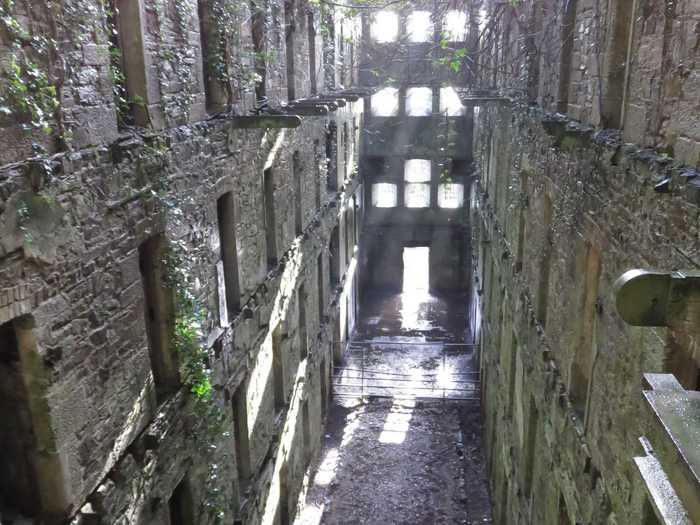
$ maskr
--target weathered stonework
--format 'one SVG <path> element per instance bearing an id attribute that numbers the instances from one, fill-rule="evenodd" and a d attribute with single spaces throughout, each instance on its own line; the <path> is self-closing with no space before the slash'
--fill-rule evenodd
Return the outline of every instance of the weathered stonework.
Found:
<path id="1" fill-rule="evenodd" d="M 698 207 L 688 200 L 681 170 L 662 159 L 605 139 L 605 135 L 552 121 L 539 112 L 495 107 L 485 111 L 484 122 L 492 133 L 482 136 L 484 176 L 472 198 L 478 203 L 473 224 L 480 225 L 474 245 L 483 247 L 478 258 L 477 286 L 484 291 L 483 381 L 492 481 L 501 523 L 556 523 L 561 497 L 572 520 L 594 523 L 642 523 L 642 505 L 628 450 L 637 449 L 637 438 L 650 432 L 641 397 L 642 376 L 646 372 L 664 370 L 672 351 L 662 330 L 627 328 L 616 311 L 613 281 L 630 267 L 677 268 L 692 265 L 698 242 Z M 670 176 L 674 190 L 663 195 L 653 190 L 655 183 Z"/>
<path id="2" fill-rule="evenodd" d="M 501 40 L 513 43 L 503 51 L 498 41 L 486 39 L 485 62 L 499 74 L 479 81 L 519 100 L 524 94 L 534 106 L 512 101 L 486 103 L 481 108 L 475 134 L 481 176 L 472 194 L 476 273 L 473 312 L 482 309 L 482 383 L 491 481 L 498 523 L 671 523 L 652 497 L 652 489 L 632 458 L 644 454 L 638 440 L 643 436 L 669 458 L 670 437 L 642 397 L 644 373 L 673 373 L 687 390 L 697 389 L 697 346 L 700 333 L 681 319 L 665 328 L 633 328 L 623 322 L 616 308 L 615 280 L 630 268 L 689 270 L 699 267 L 700 217 L 697 196 L 697 154 L 691 153 L 694 138 L 689 128 L 672 137 L 663 131 L 683 127 L 684 116 L 678 111 L 655 123 L 651 116 L 668 112 L 686 96 L 681 88 L 673 97 L 662 85 L 679 72 L 670 65 L 686 53 L 687 40 L 681 32 L 665 33 L 663 27 L 684 27 L 694 19 L 684 2 L 671 3 L 666 13 L 644 2 L 626 3 L 571 2 L 572 13 L 555 3 L 535 4 L 528 2 L 511 9 L 494 25 L 502 30 Z M 677 463 L 664 463 L 663 469 L 672 481 L 684 470 Z M 693 508 L 682 483 L 673 482 L 689 513 Z M 527 69 L 509 69 L 506 64 L 528 56 Z M 523 39 L 527 26 L 534 32 Z M 639 464 L 657 464 L 648 458 Z"/>
<path id="3" fill-rule="evenodd" d="M 0 172 L 0 324 L 18 337 L 17 351 L 41 367 L 46 379 L 27 388 L 47 405 L 40 433 L 35 420 L 36 439 L 51 449 L 47 459 L 37 454 L 37 478 L 50 477 L 60 490 L 35 511 L 48 523 L 169 523 L 175 499 L 187 502 L 190 523 L 269 523 L 276 514 L 294 515 L 309 460 L 318 448 L 333 360 L 350 328 L 346 311 L 356 298 L 355 246 L 362 217 L 362 192 L 355 169 L 364 101 L 351 95 L 318 116 L 304 115 L 298 128 L 271 128 L 264 114 L 257 118 L 261 128 L 244 128 L 238 116 L 254 107 L 251 79 L 232 79 L 235 95 L 227 113 L 206 121 L 204 83 L 196 2 L 185 0 L 176 3 L 137 1 L 142 15 L 149 130 L 135 129 L 117 136 L 117 120 L 108 79 L 109 53 L 102 32 L 68 56 L 83 79 L 78 107 L 63 103 L 60 110 L 76 117 L 70 150 L 44 159 L 7 164 Z M 186 253 L 195 301 L 202 306 L 207 373 L 223 420 L 220 427 L 201 415 L 194 395 L 184 386 L 164 399 L 156 391 L 149 348 L 147 300 L 140 265 L 140 245 L 159 234 Z M 231 191 L 240 308 L 226 308 L 217 199 Z M 271 3 L 269 39 L 280 59 L 266 62 L 269 105 L 277 107 L 286 100 L 287 76 L 283 28 L 284 6 Z M 242 405 L 247 410 L 250 475 L 241 480 L 233 421 Z M 300 26 L 291 54 L 308 57 L 307 22 L 319 14 L 304 3 L 293 8 Z M 235 60 L 248 61 L 250 32 L 248 7 L 240 8 Z M 293 80 L 298 99 L 312 94 L 308 59 L 297 62 L 298 74 Z M 176 67 L 164 72 L 169 56 L 181 52 L 194 72 L 187 87 Z M 346 125 L 352 131 L 328 147 L 333 158 L 326 159 L 328 128 Z M 90 23 L 101 28 L 106 22 L 104 10 L 95 9 Z M 337 226 L 340 251 L 329 254 L 329 239 Z M 269 234 L 264 210 L 274 209 L 274 232 Z M 330 264 L 337 266 L 339 284 L 329 284 Z M 316 40 L 320 70 L 323 44 L 319 30 Z M 5 163 L 29 156 L 21 148 Z M 270 196 L 263 182 L 265 173 L 271 173 Z M 313 89 L 324 92 L 322 74 Z M 188 31 L 183 42 L 181 13 Z M 239 392 L 243 403 L 231 408 Z M 2 501 L 1 517 L 11 502 Z M 22 136 L 10 126 L 3 132 Z M 303 319 L 298 300 L 305 302 Z"/>

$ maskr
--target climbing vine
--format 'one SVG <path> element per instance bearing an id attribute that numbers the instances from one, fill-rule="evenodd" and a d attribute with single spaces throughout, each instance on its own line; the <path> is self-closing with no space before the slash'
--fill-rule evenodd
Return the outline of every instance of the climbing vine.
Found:
<path id="1" fill-rule="evenodd" d="M 175 309 L 176 313 L 174 327 L 173 342 L 179 357 L 182 380 L 192 395 L 194 414 L 202 424 L 201 431 L 194 437 L 204 445 L 202 449 L 206 454 L 215 455 L 224 434 L 224 414 L 215 402 L 210 370 L 206 328 L 207 310 L 196 297 L 196 271 L 193 267 L 193 261 L 198 260 L 202 255 L 200 246 L 206 246 L 204 242 L 194 243 L 195 250 L 183 239 L 170 241 L 166 263 L 167 271 L 166 275 L 167 285 L 174 291 Z M 205 483 L 206 496 L 204 502 L 207 513 L 214 517 L 215 523 L 223 523 L 227 506 L 224 492 L 219 482 L 221 465 L 216 461 L 211 461 L 208 466 L 208 474 Z M 168 202 L 168 220 L 176 230 L 183 224 L 184 216 L 182 208 L 174 202 Z"/>
<path id="2" fill-rule="evenodd" d="M 118 123 L 120 127 L 134 124 L 133 114 L 131 108 L 133 101 L 130 100 L 127 92 L 126 81 L 123 68 L 123 58 L 119 40 L 118 27 L 118 9 L 108 4 L 105 9 L 106 21 L 106 31 L 109 43 L 109 55 L 110 63 L 109 68 L 113 97 L 117 113 Z"/>
<path id="3" fill-rule="evenodd" d="M 50 67 L 52 55 L 57 50 L 56 39 L 41 35 L 35 36 L 22 26 L 15 14 L 15 0 L 1 0 L 0 5 L 0 26 L 10 45 L 10 59 L 4 72 L 2 85 L 0 85 L 0 114 L 16 117 L 21 123 L 22 128 L 28 131 L 40 129 L 47 134 L 52 134 L 57 111 L 59 107 L 59 99 L 56 85 L 51 76 Z M 46 6 L 46 10 L 51 10 L 52 2 L 48 1 Z"/>
<path id="4" fill-rule="evenodd" d="M 165 268 L 164 286 L 172 291 L 175 313 L 172 342 L 178 356 L 182 382 L 191 396 L 193 414 L 198 424 L 194 437 L 202 453 L 214 459 L 209 461 L 205 486 L 204 511 L 218 524 L 224 523 L 228 505 L 225 493 L 220 481 L 222 465 L 219 461 L 228 455 L 220 446 L 222 438 L 226 437 L 224 414 L 216 400 L 212 381 L 207 340 L 209 319 L 208 307 L 199 300 L 198 262 L 207 259 L 208 244 L 202 233 L 195 233 L 170 239 L 164 260 Z M 175 232 L 191 231 L 192 215 L 189 210 L 197 205 L 193 197 L 172 187 L 172 182 L 166 177 L 168 148 L 165 143 L 158 141 L 146 146 L 139 163 L 141 169 L 148 171 L 157 164 L 160 176 L 154 180 L 149 196 L 154 199 L 164 213 L 169 230 Z"/>
<path id="5" fill-rule="evenodd" d="M 450 45 L 451 39 L 449 33 L 445 33 L 443 32 L 440 37 L 439 46 L 443 55 L 436 61 L 438 65 L 447 67 L 455 73 L 459 73 L 465 65 L 465 63 L 468 59 L 468 50 L 464 47 L 452 48 Z"/>

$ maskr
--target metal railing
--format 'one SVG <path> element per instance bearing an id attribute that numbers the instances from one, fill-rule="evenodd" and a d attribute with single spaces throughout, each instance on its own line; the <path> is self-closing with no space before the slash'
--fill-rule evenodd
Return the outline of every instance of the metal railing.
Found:
<path id="1" fill-rule="evenodd" d="M 333 367 L 333 395 L 339 397 L 351 397 L 362 398 L 366 397 L 385 398 L 447 400 L 476 401 L 480 400 L 480 380 L 478 371 L 462 370 L 459 364 L 460 358 L 468 358 L 474 350 L 474 345 L 457 343 L 429 342 L 386 342 L 376 341 L 352 341 L 344 353 L 343 363 Z M 442 363 L 436 366 L 435 371 L 417 367 L 401 372 L 391 368 L 392 362 L 381 362 L 383 353 L 390 353 L 393 346 L 401 347 L 400 350 L 432 351 L 434 360 L 438 355 Z"/>

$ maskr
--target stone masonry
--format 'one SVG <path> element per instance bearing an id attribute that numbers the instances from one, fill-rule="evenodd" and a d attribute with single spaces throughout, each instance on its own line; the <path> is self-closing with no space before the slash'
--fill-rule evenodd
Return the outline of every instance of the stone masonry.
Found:
<path id="1" fill-rule="evenodd" d="M 693 308 L 695 293 L 688 290 L 687 308 L 668 320 L 668 327 L 644 328 L 627 325 L 620 316 L 614 283 L 625 272 L 633 268 L 693 272 L 700 267 L 700 181 L 697 175 L 699 139 L 696 79 L 698 2 L 590 2 L 581 0 L 568 2 L 525 2 L 486 5 L 478 85 L 497 98 L 480 104 L 475 134 L 479 178 L 472 191 L 475 310 L 483 312 L 481 324 L 483 404 L 492 492 L 497 523 L 590 524 L 694 523 L 698 516 L 697 443 L 675 434 L 674 425 L 682 425 L 686 436 L 697 436 L 698 421 L 690 406 L 697 406 L 700 331 Z M 655 389 L 680 393 L 674 402 L 680 418 L 670 425 L 654 403 Z M 660 467 L 650 479 L 642 467 L 647 458 Z M 657 483 L 666 487 L 661 497 L 653 485 Z"/>
<path id="2" fill-rule="evenodd" d="M 337 55 L 354 47 L 351 19 L 300 0 L 245 3 L 185 0 L 120 0 L 116 2 L 70 1 L 35 8 L 34 2 L 10 2 L 11 15 L 31 35 L 51 34 L 62 55 L 46 58 L 52 72 L 60 70 L 59 102 L 50 132 L 22 129 L 17 119 L 3 116 L 0 180 L 0 354 L 2 381 L 16 381 L 18 400 L 0 405 L 2 421 L 19 421 L 16 427 L 0 431 L 3 479 L 0 491 L 0 521 L 10 523 L 21 514 L 45 523 L 270 523 L 275 519 L 288 524 L 306 485 L 305 468 L 319 446 L 333 356 L 349 329 L 344 312 L 356 295 L 354 251 L 362 218 L 362 190 L 356 168 L 364 99 L 342 91 Z M 117 80 L 109 57 L 121 57 L 131 108 L 134 126 L 122 120 L 112 92 Z M 213 78 L 204 33 L 222 35 L 225 78 Z M 290 83 L 296 99 L 308 99 L 304 106 L 251 114 L 261 89 L 272 109 L 287 104 Z M 154 366 L 167 369 L 169 361 L 201 368 L 175 371 L 166 392 Z M 197 341 L 199 361 L 190 361 L 176 351 L 176 337 Z M 172 303 L 194 305 L 195 325 L 183 324 Z M 110 19 L 128 14 L 130 23 L 117 24 L 120 41 L 111 40 Z M 212 390 L 200 400 L 190 389 L 208 384 Z M 43 142 L 45 153 L 34 158 L 30 142 Z M 168 276 L 184 272 L 185 290 Z M 336 249 L 328 244 L 335 228 L 341 237 Z M 8 36 L 0 53 L 9 58 L 12 44 Z M 345 73 L 348 87 L 356 76 L 350 63 Z M 211 25 L 218 15 L 225 18 L 226 30 Z M 261 22 L 262 34 L 254 37 L 253 19 Z M 351 131 L 344 136 L 331 133 L 344 125 Z M 162 327 L 165 344 L 154 348 Z M 235 261 L 233 275 L 222 254 Z M 148 268 L 157 268 L 156 278 L 147 279 Z M 21 441 L 22 453 L 11 455 Z"/>

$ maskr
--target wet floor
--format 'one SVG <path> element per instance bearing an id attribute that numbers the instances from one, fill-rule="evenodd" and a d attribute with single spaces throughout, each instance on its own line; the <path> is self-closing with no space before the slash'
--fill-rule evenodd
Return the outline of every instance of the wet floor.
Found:
<path id="1" fill-rule="evenodd" d="M 342 362 L 335 365 L 334 392 L 337 398 L 372 396 L 388 396 L 394 398 L 445 399 L 478 400 L 478 364 L 466 330 L 466 296 L 462 294 L 436 296 L 423 290 L 411 293 L 369 295 L 363 303 L 353 339 L 344 353 Z"/>
<path id="2" fill-rule="evenodd" d="M 354 336 L 355 340 L 393 338 L 408 338 L 415 341 L 440 341 L 456 343 L 469 343 L 466 318 L 467 294 L 448 294 L 435 295 L 422 290 L 406 293 L 368 293 L 363 300 L 360 310 L 360 315 Z"/>
<path id="3" fill-rule="evenodd" d="M 436 296 L 420 292 L 413 294 L 376 294 L 367 298 L 362 306 L 355 336 L 337 369 L 334 381 L 334 401 L 329 412 L 323 450 L 315 465 L 317 470 L 296 523 L 305 525 L 328 524 L 465 524 L 490 523 L 490 504 L 482 452 L 480 410 L 478 404 L 477 362 L 466 331 L 466 296 Z"/>

